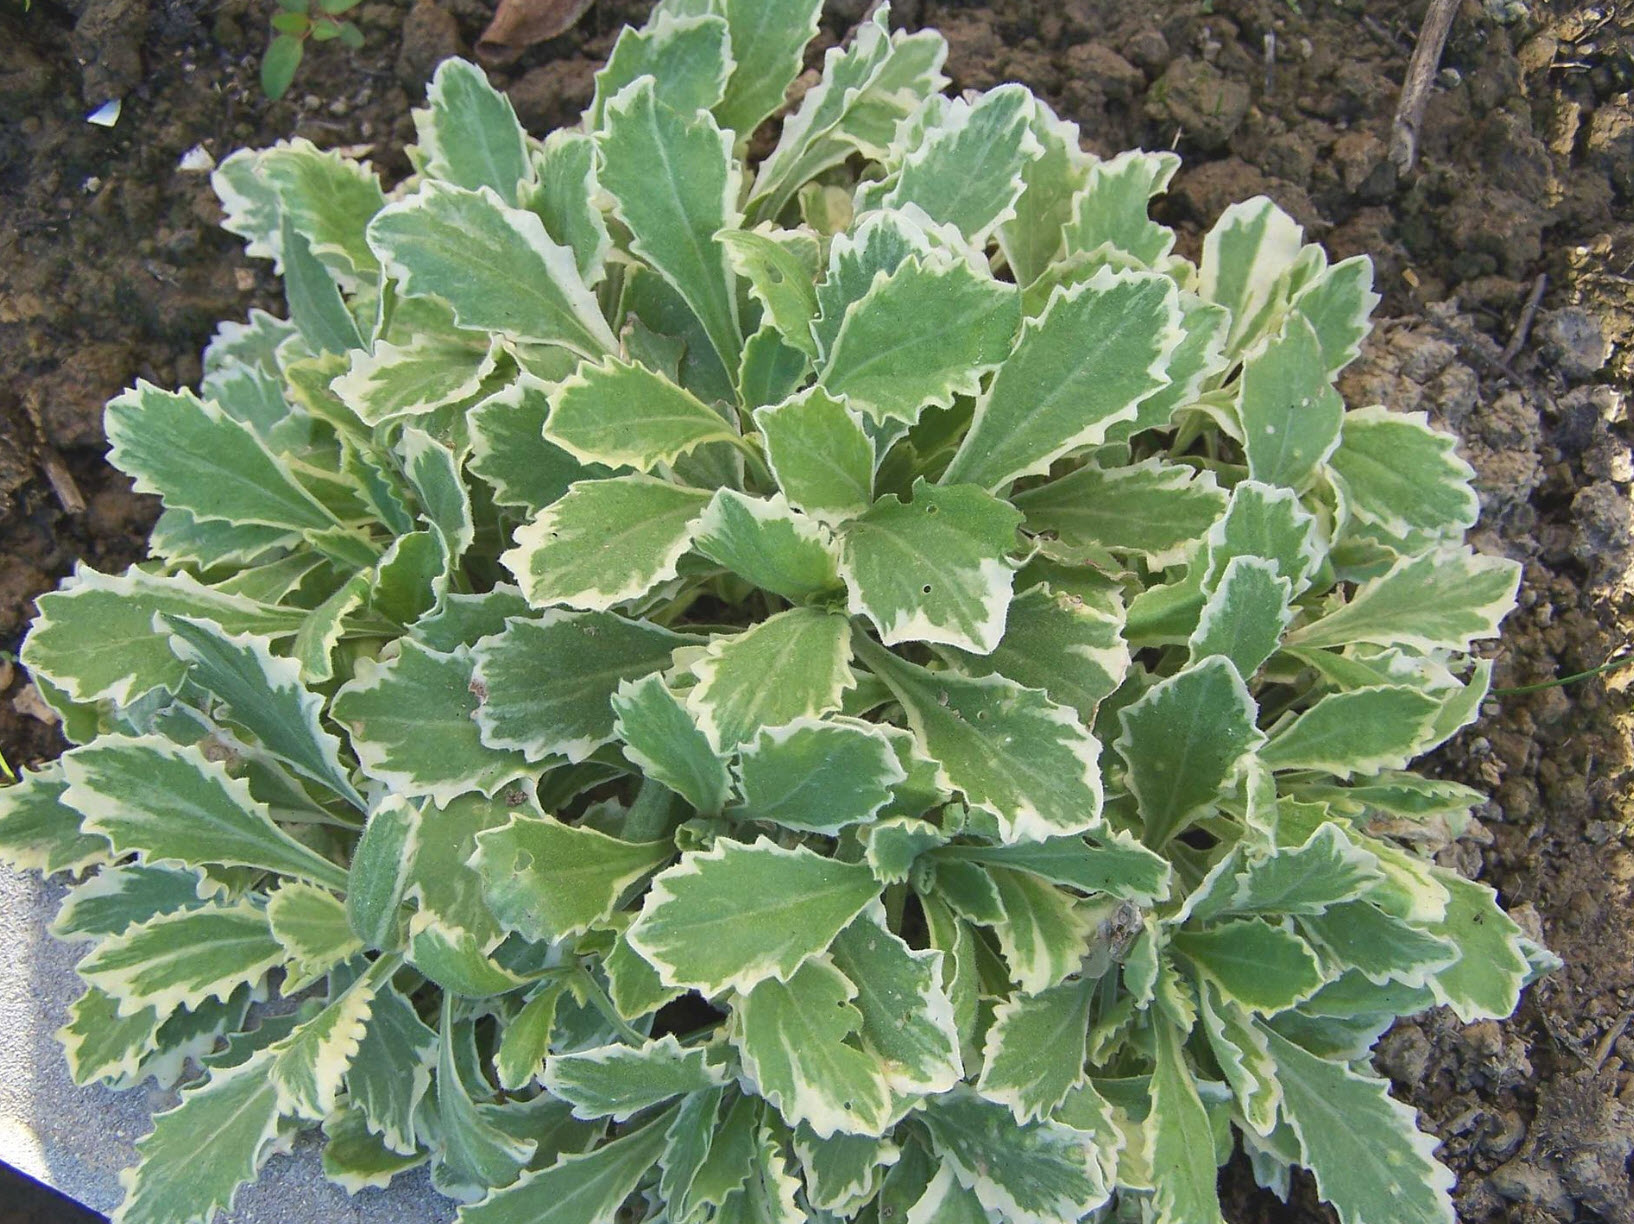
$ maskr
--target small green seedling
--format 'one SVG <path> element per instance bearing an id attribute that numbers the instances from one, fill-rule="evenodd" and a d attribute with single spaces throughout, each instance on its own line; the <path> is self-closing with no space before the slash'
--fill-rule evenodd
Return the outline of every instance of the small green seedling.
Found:
<path id="1" fill-rule="evenodd" d="M 356 24 L 348 20 L 341 20 L 341 16 L 357 6 L 360 0 L 278 0 L 278 8 L 271 20 L 272 36 L 261 66 L 261 83 L 264 94 L 270 99 L 277 100 L 287 92 L 301 61 L 307 40 L 321 42 L 337 39 L 354 50 L 363 46 L 363 36 Z"/>
<path id="2" fill-rule="evenodd" d="M 1266 198 L 1230 206 L 1189 261 L 1147 210 L 1179 165 L 1170 153 L 1086 154 L 1077 130 L 1019 84 L 948 98 L 938 34 L 891 32 L 883 8 L 824 64 L 758 165 L 744 153 L 801 70 L 818 0 L 665 0 L 646 27 L 620 35 L 580 126 L 532 139 L 474 65 L 442 64 L 416 119 L 415 176 L 388 193 L 368 166 L 300 140 L 227 158 L 214 175 L 230 229 L 283 274 L 289 313 L 220 327 L 196 392 L 139 384 L 107 406 L 113 462 L 165 502 L 146 563 L 115 576 L 84 568 L 40 604 L 21 657 L 75 747 L 0 794 L 0 850 L 13 865 L 77 876 L 52 930 L 88 946 L 63 1043 L 76 1081 L 185 1083 L 127 1173 L 119 1224 L 206 1222 L 298 1131 L 322 1128 L 325 1173 L 354 1191 L 424 1163 L 465 1224 L 1220 1221 L 1216 1169 L 1240 1143 L 1261 1183 L 1282 1194 L 1303 1165 L 1345 1224 L 1452 1224 L 1451 1175 L 1367 1058 L 1394 1019 L 1442 1005 L 1464 1020 L 1503 1016 L 1551 961 L 1480 886 L 1432 861 L 1484 796 L 1408 767 L 1476 718 L 1492 669 L 1472 654 L 1513 605 L 1520 567 L 1465 545 L 1479 510 L 1470 468 L 1422 415 L 1345 403 L 1333 385 L 1369 330 L 1371 265 L 1329 258 Z"/>

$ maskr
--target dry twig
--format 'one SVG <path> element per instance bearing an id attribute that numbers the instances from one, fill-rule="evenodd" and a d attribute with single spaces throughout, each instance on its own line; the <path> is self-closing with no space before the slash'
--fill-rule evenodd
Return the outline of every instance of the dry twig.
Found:
<path id="1" fill-rule="evenodd" d="M 1393 120 L 1389 156 L 1401 174 L 1408 174 L 1415 166 L 1418 150 L 1418 139 L 1430 90 L 1435 78 L 1444 46 L 1460 0 L 1431 0 L 1408 66 L 1398 107 Z"/>
<path id="2" fill-rule="evenodd" d="M 46 449 L 40 455 L 39 460 L 44 474 L 63 510 L 70 514 L 80 514 L 86 509 L 86 502 L 74 479 L 61 458 L 54 450 Z"/>
<path id="3" fill-rule="evenodd" d="M 1501 361 L 1507 364 L 1513 361 L 1525 344 L 1545 290 L 1547 283 L 1547 275 L 1540 273 L 1535 280 L 1516 326 L 1501 355 Z"/>

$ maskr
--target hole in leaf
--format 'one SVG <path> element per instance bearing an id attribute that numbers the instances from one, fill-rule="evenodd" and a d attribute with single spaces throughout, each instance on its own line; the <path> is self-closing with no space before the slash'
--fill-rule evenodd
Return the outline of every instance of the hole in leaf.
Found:
<path id="1" fill-rule="evenodd" d="M 931 584 L 925 584 L 922 588 L 922 594 L 928 595 L 932 592 L 932 588 Z"/>

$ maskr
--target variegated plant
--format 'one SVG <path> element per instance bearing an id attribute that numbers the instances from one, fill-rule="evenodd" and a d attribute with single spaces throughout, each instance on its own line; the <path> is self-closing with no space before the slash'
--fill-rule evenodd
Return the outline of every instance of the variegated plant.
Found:
<path id="1" fill-rule="evenodd" d="M 190 1082 L 128 1176 L 122 1224 L 207 1221 L 295 1129 L 322 1125 L 326 1172 L 354 1190 L 426 1161 L 465 1224 L 762 1221 L 1058 1224 L 1106 1218 L 1217 1221 L 1216 1170 L 1238 1139 L 1267 1187 L 1305 1165 L 1346 1224 L 1450 1222 L 1449 1175 L 1367 1060 L 1393 1018 L 1445 1003 L 1464 1019 L 1506 1015 L 1547 958 L 1479 886 L 1429 862 L 1482 796 L 1404 769 L 1476 716 L 1491 669 L 1468 654 L 1513 604 L 1518 568 L 1463 545 L 1478 510 L 1470 470 L 1423 417 L 1343 403 L 1332 385 L 1368 329 L 1370 264 L 1328 260 L 1264 198 L 1230 207 L 1189 263 L 1147 209 L 1177 167 L 1171 154 L 1085 155 L 1075 130 L 1019 85 L 948 99 L 936 33 L 890 34 L 883 10 L 834 52 L 757 167 L 743 153 L 799 71 L 816 0 L 666 0 L 647 27 L 621 36 L 580 128 L 533 141 L 476 68 L 445 63 L 418 118 L 417 176 L 388 194 L 367 167 L 299 141 L 229 158 L 216 175 L 231 229 L 283 272 L 291 316 L 222 326 L 198 394 L 139 385 L 107 408 L 113 460 L 165 503 L 148 562 L 118 577 L 85 570 L 44 598 L 22 657 L 77 748 L 0 796 L 0 841 L 13 863 L 76 874 L 54 932 L 90 944 L 64 1042 L 76 1080 Z"/>

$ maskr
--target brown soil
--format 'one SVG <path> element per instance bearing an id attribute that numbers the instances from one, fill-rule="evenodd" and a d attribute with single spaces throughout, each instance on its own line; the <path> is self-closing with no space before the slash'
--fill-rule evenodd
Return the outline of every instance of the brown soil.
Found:
<path id="1" fill-rule="evenodd" d="M 1425 0 L 994 0 L 991 4 L 902 0 L 898 18 L 941 28 L 953 46 L 948 69 L 960 88 L 1024 80 L 1077 122 L 1096 151 L 1175 146 L 1187 159 L 1162 212 L 1190 244 L 1228 202 L 1265 191 L 1339 255 L 1372 252 L 1388 320 L 1345 382 L 1350 400 L 1424 411 L 1461 434 L 1486 499 L 1479 545 L 1526 562 L 1522 602 L 1498 648 L 1497 686 L 1510 689 L 1597 667 L 1628 647 L 1634 618 L 1634 469 L 1625 404 L 1634 328 L 1634 14 L 1624 4 L 1464 0 L 1429 104 L 1419 168 L 1401 177 L 1386 157 L 1390 121 Z M 0 388 L 0 650 L 14 652 L 38 595 L 82 560 L 108 571 L 138 559 L 156 507 L 102 461 L 101 404 L 138 376 L 169 386 L 197 380 L 199 350 L 216 321 L 277 300 L 267 274 L 220 231 L 206 175 L 176 170 L 183 152 L 201 143 L 214 156 L 298 133 L 324 145 L 366 145 L 387 176 L 404 173 L 409 109 L 439 58 L 468 49 L 491 13 L 490 0 L 363 4 L 364 51 L 316 47 L 284 102 L 269 105 L 254 86 L 266 19 L 262 0 L 40 0 L 0 0 Z M 1491 791 L 1476 838 L 1442 857 L 1487 881 L 1567 962 L 1506 1022 L 1462 1027 L 1442 1011 L 1398 1026 L 1381 1044 L 1377 1062 L 1443 1141 L 1465 1221 L 1634 1223 L 1628 1161 L 1634 1142 L 1634 840 L 1629 699 L 1620 674 L 1490 700 L 1483 719 L 1438 758 L 1437 769 Z M 535 133 L 576 118 L 616 28 L 646 5 L 603 0 L 571 31 L 494 74 Z M 15 765 L 61 750 L 7 654 L 0 654 L 0 752 Z M 1229 1217 L 1242 1222 L 1330 1219 L 1304 1183 L 1290 1209 L 1267 1197 L 1236 1164 L 1227 1173 Z M 1517 354 L 1503 355 L 1536 277 L 1547 275 L 1541 311 Z M 863 11 L 863 0 L 831 0 L 822 45 L 838 40 Z M 112 131 L 84 123 L 86 112 L 120 94 L 124 115 Z"/>

